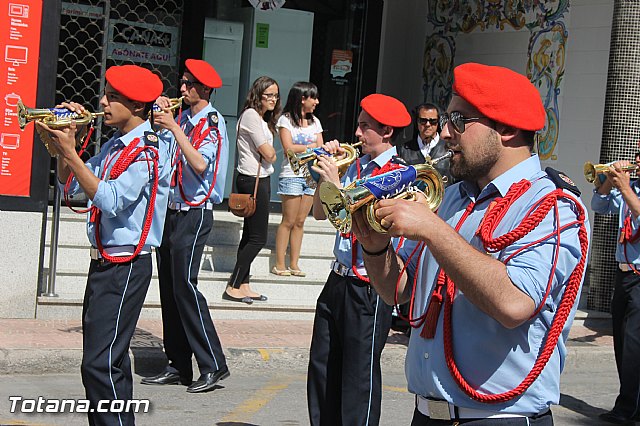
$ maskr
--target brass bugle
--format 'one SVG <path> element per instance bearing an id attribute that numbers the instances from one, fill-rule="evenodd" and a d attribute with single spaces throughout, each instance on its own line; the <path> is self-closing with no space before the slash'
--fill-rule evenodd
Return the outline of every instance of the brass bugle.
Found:
<path id="1" fill-rule="evenodd" d="M 317 183 L 311 175 L 309 168 L 311 164 L 315 165 L 318 157 L 318 150 L 323 151 L 319 148 L 315 149 L 308 149 L 304 152 L 300 153 L 295 153 L 292 149 L 287 150 L 287 156 L 292 169 L 297 174 L 301 174 L 305 177 L 307 185 L 311 188 L 316 189 Z M 340 159 L 336 160 L 339 176 L 343 176 L 350 165 L 357 159 L 359 154 L 357 148 L 364 143 L 360 141 L 357 142 L 352 144 L 342 143 L 339 146 L 345 150 L 345 157 Z"/>
<path id="2" fill-rule="evenodd" d="M 355 182 L 343 189 L 339 189 L 332 182 L 324 182 L 320 187 L 320 197 L 325 214 L 330 222 L 338 231 L 345 233 L 351 230 L 353 213 L 361 208 L 366 208 L 365 216 L 368 223 L 374 231 L 383 234 L 388 233 L 375 216 L 375 206 L 378 198 L 363 184 L 372 177 Z M 445 180 L 433 165 L 442 160 L 450 157 L 454 154 L 450 150 L 444 156 L 413 166 L 406 166 L 416 168 L 416 179 L 414 183 L 401 192 L 388 197 L 406 199 L 414 201 L 418 200 L 417 192 L 422 192 L 426 200 L 426 205 L 432 210 L 436 210 L 441 203 L 444 195 L 444 186 Z M 415 183 L 423 187 L 418 188 Z"/>
<path id="3" fill-rule="evenodd" d="M 29 108 L 24 105 L 22 101 L 18 101 L 17 107 L 18 125 L 22 131 L 28 123 L 32 121 L 40 121 L 53 129 L 59 129 L 67 127 L 74 121 L 79 127 L 88 124 L 97 117 L 103 115 L 103 112 L 94 113 L 86 110 L 83 113 L 71 111 L 65 108 Z"/>
<path id="4" fill-rule="evenodd" d="M 301 153 L 296 153 L 290 149 L 287 152 L 287 157 L 293 171 L 298 174 L 303 166 L 308 167 L 307 163 L 316 161 L 318 156 L 317 150 L 310 149 Z M 352 144 L 342 143 L 340 145 L 346 152 L 346 156 L 342 159 L 337 160 L 337 164 L 340 171 L 341 168 L 345 169 L 357 158 L 358 154 L 357 150 L 355 148 L 363 144 L 362 140 Z"/>
<path id="5" fill-rule="evenodd" d="M 594 183 L 598 175 L 606 173 L 610 167 L 614 163 L 602 164 L 594 164 L 590 162 L 586 162 L 583 169 L 584 175 L 586 180 L 590 183 Z M 621 167 L 621 171 L 631 171 L 638 170 L 638 165 L 632 164 L 625 166 Z"/>
<path id="6" fill-rule="evenodd" d="M 172 111 L 177 109 L 182 106 L 182 104 L 184 96 L 177 98 L 171 98 L 169 99 L 170 105 L 167 109 L 171 110 Z M 163 111 L 161 107 L 155 103 L 154 102 L 152 109 L 154 113 L 164 112 Z"/>

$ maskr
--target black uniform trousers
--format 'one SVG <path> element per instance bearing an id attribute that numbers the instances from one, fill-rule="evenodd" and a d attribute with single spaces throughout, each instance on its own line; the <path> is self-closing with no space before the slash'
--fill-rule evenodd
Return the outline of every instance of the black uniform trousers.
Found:
<path id="1" fill-rule="evenodd" d="M 383 302 L 374 289 L 369 284 L 354 277 L 343 277 L 332 271 L 317 301 L 311 346 L 307 385 L 310 425 L 353 426 L 379 424 L 382 391 L 380 357 L 390 329 L 392 308 Z"/>
<path id="2" fill-rule="evenodd" d="M 83 355 L 81 369 L 82 380 L 90 405 L 94 412 L 88 414 L 90 425 L 134 425 L 134 413 L 95 413 L 98 404 L 99 400 L 131 400 L 133 388 L 130 359 L 128 353 L 129 348 L 151 279 L 152 267 L 151 254 L 144 254 L 127 263 L 118 264 L 95 260 L 91 261 L 83 305 L 82 327 L 83 331 Z"/>
<path id="3" fill-rule="evenodd" d="M 165 353 L 169 361 L 168 371 L 175 373 L 188 380 L 192 380 L 192 354 L 195 357 L 201 374 L 213 372 L 227 366 L 219 338 L 210 315 L 207 301 L 197 287 L 197 279 L 204 247 L 213 224 L 213 211 L 202 208 L 193 208 L 187 211 L 179 211 L 168 209 L 163 234 L 162 242 L 157 252 L 160 291 L 163 325 L 163 340 Z"/>
<path id="4" fill-rule="evenodd" d="M 611 308 L 613 327 L 614 349 L 616 362 L 620 383 L 620 390 L 613 411 L 629 419 L 640 419 L 640 276 L 636 275 L 633 271 L 625 272 L 617 270 L 616 274 L 614 292 Z"/>

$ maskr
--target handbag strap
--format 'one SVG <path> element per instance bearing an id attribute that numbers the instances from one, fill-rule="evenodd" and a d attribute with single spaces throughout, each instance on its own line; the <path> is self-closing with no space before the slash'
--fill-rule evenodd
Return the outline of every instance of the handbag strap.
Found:
<path id="1" fill-rule="evenodd" d="M 259 161 L 258 170 L 254 187 L 253 198 L 256 199 L 259 182 L 259 178 L 261 170 L 262 165 L 261 167 L 262 156 L 260 155 Z"/>

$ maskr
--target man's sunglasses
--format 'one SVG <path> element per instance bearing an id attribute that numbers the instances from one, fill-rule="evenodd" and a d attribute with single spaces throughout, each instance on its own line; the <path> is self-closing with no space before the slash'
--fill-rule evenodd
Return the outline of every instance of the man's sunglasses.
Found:
<path id="1" fill-rule="evenodd" d="M 479 120 L 484 117 L 464 117 L 460 112 L 454 111 L 450 113 L 444 113 L 440 116 L 439 121 L 440 128 L 444 129 L 450 121 L 455 131 L 461 134 L 465 131 L 465 125 L 467 122 L 471 122 Z"/>
<path id="2" fill-rule="evenodd" d="M 429 124 L 432 126 L 434 126 L 438 124 L 439 119 L 437 118 L 425 118 L 419 117 L 417 120 L 419 124 L 424 126 L 425 125 Z"/>
<path id="3" fill-rule="evenodd" d="M 186 88 L 190 88 L 194 86 L 195 84 L 199 84 L 199 82 L 186 79 L 180 79 L 179 82 L 180 87 L 185 84 Z"/>

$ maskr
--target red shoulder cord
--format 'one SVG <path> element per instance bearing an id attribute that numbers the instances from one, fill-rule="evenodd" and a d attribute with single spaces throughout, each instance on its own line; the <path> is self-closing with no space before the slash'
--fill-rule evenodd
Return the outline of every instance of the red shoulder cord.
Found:
<path id="1" fill-rule="evenodd" d="M 621 228 L 619 243 L 623 245 L 623 249 L 624 253 L 625 261 L 630 267 L 634 274 L 640 275 L 640 272 L 628 258 L 627 251 L 628 244 L 633 244 L 637 242 L 640 238 L 640 231 L 633 233 L 633 229 L 631 221 L 631 212 L 629 211 L 626 215 L 624 220 L 622 230 Z"/>
<path id="2" fill-rule="evenodd" d="M 94 223 L 96 243 L 102 257 L 112 263 L 125 263 L 130 261 L 138 255 L 144 246 L 150 229 L 154 210 L 159 178 L 158 163 L 158 151 L 152 147 L 147 145 L 137 147 L 140 138 L 136 138 L 126 147 L 122 151 L 110 172 L 109 179 L 116 179 L 128 168 L 130 164 L 136 161 L 138 156 L 146 151 L 150 151 L 152 155 L 146 154 L 147 165 L 150 161 L 153 165 L 153 179 L 150 197 L 140 239 L 133 254 L 129 256 L 111 256 L 106 253 L 102 244 L 100 236 L 100 224 L 101 210 L 94 205 L 90 208 L 79 210 L 75 210 L 69 205 L 68 192 L 73 175 L 70 175 L 65 186 L 65 200 L 70 208 L 77 213 L 83 213 L 90 212 L 90 221 Z M 83 153 L 93 129 L 92 127 L 79 154 Z M 109 159 L 104 168 L 102 179 L 104 180 L 108 166 Z"/>
<path id="3" fill-rule="evenodd" d="M 462 376 L 455 362 L 452 333 L 452 309 L 456 292 L 456 287 L 443 270 L 440 270 L 436 287 L 441 283 L 446 289 L 447 295 L 444 305 L 443 337 L 446 363 L 452 376 L 460 388 L 474 400 L 484 403 L 501 403 L 512 399 L 524 393 L 540 374 L 554 351 L 563 328 L 575 302 L 584 270 L 588 246 L 587 230 L 584 224 L 586 212 L 576 198 L 560 189 L 554 190 L 538 201 L 527 213 L 523 221 L 514 230 L 493 239 L 493 234 L 498 225 L 514 202 L 530 188 L 531 183 L 525 179 L 512 186 L 504 198 L 499 198 L 493 201 L 476 232 L 488 252 L 498 252 L 522 238 L 538 226 L 553 207 L 556 218 L 556 229 L 551 233 L 522 247 L 504 260 L 505 264 L 516 255 L 532 246 L 554 237 L 556 238 L 556 247 L 553 265 L 550 273 L 545 296 L 531 318 L 538 314 L 551 290 L 560 249 L 560 235 L 561 231 L 579 225 L 578 235 L 581 247 L 581 258 L 570 276 L 555 316 L 545 339 L 543 347 L 531 370 L 519 385 L 512 390 L 498 394 L 482 394 L 472 388 Z M 559 224 L 558 205 L 559 198 L 571 201 L 577 211 L 577 219 L 565 225 Z M 474 208 L 475 203 L 470 203 L 456 227 L 458 230 Z M 438 315 L 427 312 L 425 328 L 430 328 L 432 317 L 437 322 Z M 428 310 L 433 310 L 431 301 Z M 424 329 L 420 336 L 426 333 Z"/>
<path id="4" fill-rule="evenodd" d="M 183 187 L 183 168 L 182 161 L 180 160 L 181 150 L 178 148 L 176 152 L 176 158 L 175 160 L 177 164 L 175 173 L 177 174 L 177 182 L 179 189 L 181 195 L 186 204 L 192 207 L 196 207 L 205 203 L 210 197 L 215 185 L 217 178 L 222 141 L 219 129 L 215 128 L 216 135 L 214 139 L 217 146 L 214 172 L 212 182 L 205 197 L 200 202 L 195 202 L 189 201 L 185 195 Z M 212 128 L 209 126 L 206 130 L 202 130 L 208 119 L 203 117 L 193 129 L 190 133 L 192 146 L 197 150 L 202 146 L 205 139 L 210 133 Z"/>
<path id="5" fill-rule="evenodd" d="M 351 268 L 355 276 L 360 280 L 369 283 L 370 279 L 368 277 L 361 275 L 357 269 L 357 252 L 358 248 L 357 246 L 358 242 L 355 236 L 352 232 L 346 233 L 340 235 L 344 238 L 348 238 L 351 240 L 352 262 Z M 371 173 L 371 177 L 373 177 L 399 168 L 403 167 L 403 165 L 395 163 L 389 160 L 384 166 L 376 170 Z M 356 160 L 357 175 L 357 179 L 361 179 L 361 173 L 360 160 L 358 157 Z"/>

